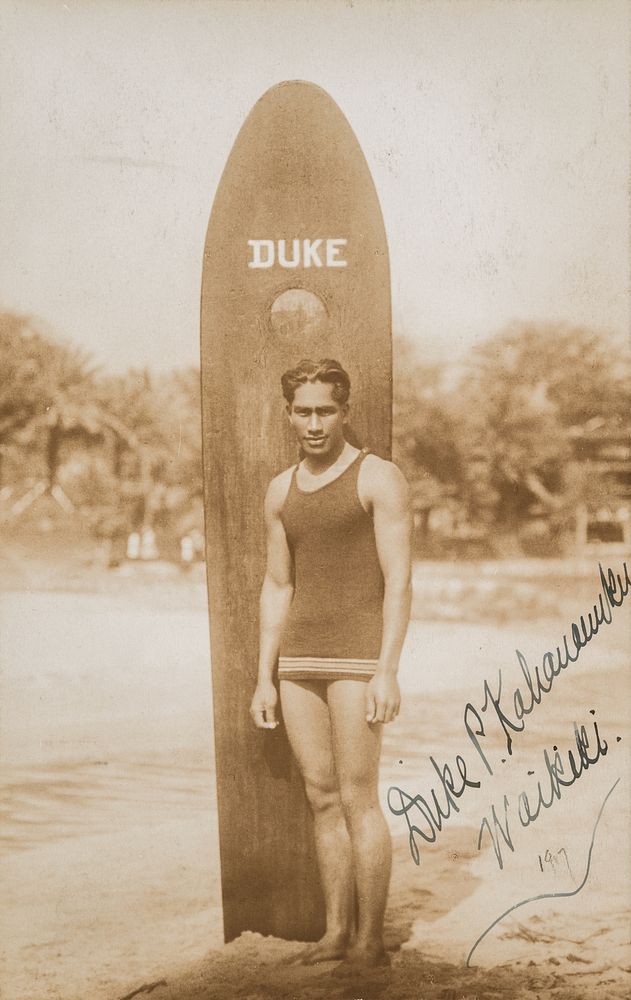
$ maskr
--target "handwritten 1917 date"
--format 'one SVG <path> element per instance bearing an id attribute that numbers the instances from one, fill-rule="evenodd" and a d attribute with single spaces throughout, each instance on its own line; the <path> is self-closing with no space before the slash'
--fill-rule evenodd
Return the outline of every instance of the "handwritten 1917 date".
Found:
<path id="1" fill-rule="evenodd" d="M 574 877 L 569 861 L 568 855 L 565 848 L 561 847 L 554 852 L 546 848 L 544 855 L 539 854 L 538 858 L 540 870 L 543 874 L 547 870 L 543 864 L 550 866 L 551 870 L 556 874 L 559 866 L 561 864 L 560 859 L 563 855 L 564 862 L 564 866 L 567 870 L 572 878 Z"/>

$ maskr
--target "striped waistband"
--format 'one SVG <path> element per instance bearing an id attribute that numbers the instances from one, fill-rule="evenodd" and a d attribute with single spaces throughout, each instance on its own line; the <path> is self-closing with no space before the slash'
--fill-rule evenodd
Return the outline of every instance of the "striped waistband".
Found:
<path id="1" fill-rule="evenodd" d="M 354 679 L 369 680 L 375 672 L 378 660 L 366 659 L 344 658 L 298 657 L 279 657 L 278 672 L 279 679 L 298 680 L 316 679 L 321 680 Z"/>

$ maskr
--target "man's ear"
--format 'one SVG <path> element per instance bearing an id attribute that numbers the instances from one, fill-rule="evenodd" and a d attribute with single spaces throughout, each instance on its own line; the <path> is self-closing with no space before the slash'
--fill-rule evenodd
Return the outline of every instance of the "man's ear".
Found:
<path id="1" fill-rule="evenodd" d="M 349 403 L 345 403 L 342 408 L 343 420 L 344 424 L 348 423 L 350 410 L 350 406 Z"/>
<path id="2" fill-rule="evenodd" d="M 288 418 L 289 420 L 291 417 L 292 406 L 288 403 L 286 403 L 285 407 L 285 411 Z"/>

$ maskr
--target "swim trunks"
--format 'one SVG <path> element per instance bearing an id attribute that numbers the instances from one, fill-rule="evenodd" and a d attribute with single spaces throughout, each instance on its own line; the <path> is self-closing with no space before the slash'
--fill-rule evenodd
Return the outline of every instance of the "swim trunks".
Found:
<path id="1" fill-rule="evenodd" d="M 338 477 L 313 491 L 302 491 L 297 483 L 296 468 L 280 515 L 293 559 L 294 575 L 294 596 L 281 642 L 278 673 L 279 679 L 305 680 L 312 679 L 331 680 L 345 678 L 370 679 L 375 670 L 380 652 L 383 620 L 384 581 L 377 553 L 372 516 L 363 507 L 358 497 L 357 484 L 361 464 L 367 453 L 365 448 Z"/>

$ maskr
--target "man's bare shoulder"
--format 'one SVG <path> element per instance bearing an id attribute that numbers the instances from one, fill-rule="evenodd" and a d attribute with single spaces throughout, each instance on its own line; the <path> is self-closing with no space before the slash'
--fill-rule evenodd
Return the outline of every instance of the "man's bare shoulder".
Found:
<path id="1" fill-rule="evenodd" d="M 398 485 L 407 485 L 407 481 L 399 468 L 394 462 L 380 458 L 377 454 L 368 453 L 363 462 L 361 471 L 367 481 L 382 484 L 387 486 Z"/>
<path id="2" fill-rule="evenodd" d="M 295 466 L 291 466 L 273 478 L 268 485 L 265 501 L 265 511 L 268 516 L 278 516 L 287 496 L 292 476 Z"/>
<path id="3" fill-rule="evenodd" d="M 409 501 L 409 487 L 404 475 L 395 463 L 381 458 L 369 452 L 364 459 L 360 472 L 360 480 L 358 485 L 363 495 L 372 502 L 381 500 L 398 502 L 405 504 Z"/>

